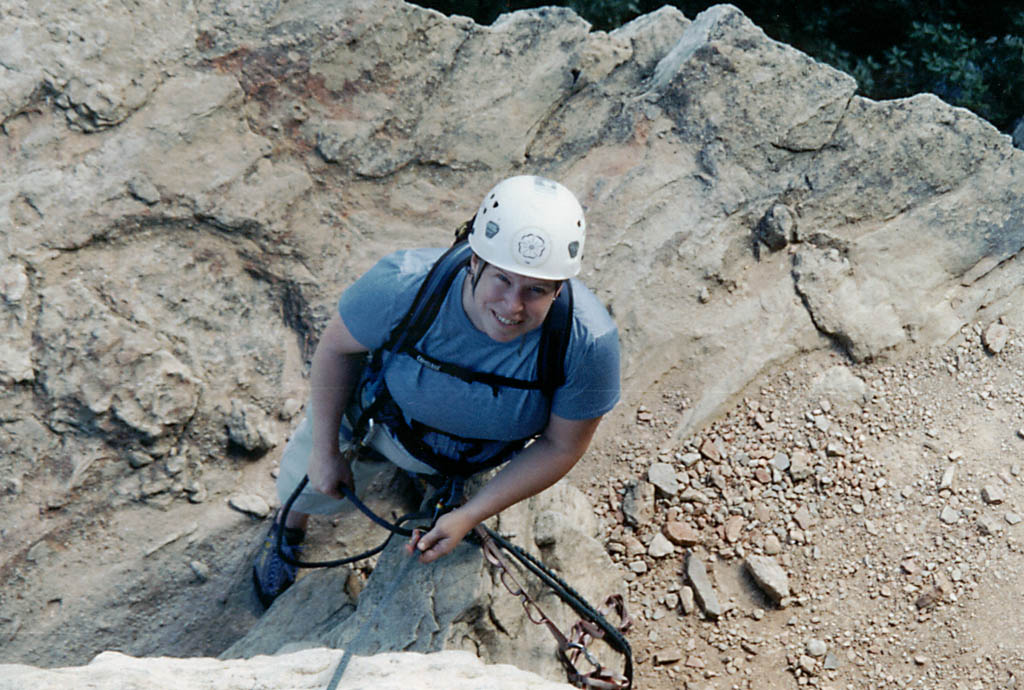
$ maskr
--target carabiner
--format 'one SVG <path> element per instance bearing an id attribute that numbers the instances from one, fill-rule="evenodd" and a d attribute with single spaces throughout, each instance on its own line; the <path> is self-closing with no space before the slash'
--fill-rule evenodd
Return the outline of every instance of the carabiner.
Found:
<path id="1" fill-rule="evenodd" d="M 570 649 L 575 649 L 581 652 L 589 663 L 593 665 L 596 671 L 601 671 L 604 667 L 593 657 L 588 649 L 581 643 L 570 642 L 565 646 Z"/>

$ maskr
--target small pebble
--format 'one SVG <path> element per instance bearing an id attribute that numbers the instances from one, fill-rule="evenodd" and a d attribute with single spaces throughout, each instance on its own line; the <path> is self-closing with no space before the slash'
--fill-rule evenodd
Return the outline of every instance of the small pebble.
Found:
<path id="1" fill-rule="evenodd" d="M 237 494 L 229 498 L 228 502 L 231 507 L 238 511 L 252 515 L 258 518 L 265 518 L 270 514 L 271 510 L 266 500 L 259 496 L 252 494 Z"/>
<path id="2" fill-rule="evenodd" d="M 946 505 L 942 510 L 940 514 L 940 519 L 947 524 L 955 524 L 960 517 L 960 512 L 948 505 Z"/>
<path id="3" fill-rule="evenodd" d="M 806 642 L 805 648 L 808 655 L 812 657 L 819 657 L 824 656 L 827 652 L 827 645 L 823 640 L 812 638 Z"/>
<path id="4" fill-rule="evenodd" d="M 684 614 L 687 615 L 692 614 L 696 607 L 695 595 L 692 588 L 688 586 L 684 586 L 680 591 L 680 605 Z"/>
<path id="5" fill-rule="evenodd" d="M 208 565 L 196 560 L 191 560 L 188 564 L 200 582 L 206 582 L 209 578 L 210 571 Z"/>
<path id="6" fill-rule="evenodd" d="M 675 553 L 675 548 L 666 536 L 659 532 L 653 538 L 647 550 L 648 555 L 655 558 L 662 558 Z"/>
<path id="7" fill-rule="evenodd" d="M 997 505 L 1003 503 L 1006 497 L 1006 495 L 1003 489 L 997 485 L 985 485 L 982 490 L 982 497 L 986 504 Z"/>

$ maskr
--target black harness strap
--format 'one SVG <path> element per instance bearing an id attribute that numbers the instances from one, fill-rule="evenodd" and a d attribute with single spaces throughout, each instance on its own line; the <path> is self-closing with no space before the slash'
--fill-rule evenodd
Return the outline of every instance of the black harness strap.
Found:
<path id="1" fill-rule="evenodd" d="M 539 347 L 537 372 L 542 391 L 550 397 L 558 387 L 562 386 L 566 380 L 564 365 L 572 332 L 574 302 L 571 283 L 568 279 L 562 282 L 562 288 L 550 308 L 542 329 Z"/>
<path id="2" fill-rule="evenodd" d="M 411 455 L 429 465 L 445 477 L 468 477 L 478 472 L 500 465 L 525 446 L 525 440 L 516 440 L 503 443 L 485 439 L 473 439 L 451 435 L 416 421 L 407 423 L 401 410 L 393 400 L 385 383 L 382 380 L 374 400 L 364 411 L 363 416 L 385 426 Z M 454 459 L 436 452 L 432 447 L 423 440 L 424 435 L 431 432 L 449 437 L 460 442 L 465 448 L 462 459 Z M 477 458 L 485 449 L 490 450 L 485 458 Z"/>
<path id="3" fill-rule="evenodd" d="M 528 381 L 504 376 L 487 372 L 478 372 L 453 363 L 441 361 L 426 354 L 417 348 L 410 346 L 405 350 L 421 364 L 430 369 L 444 373 L 469 383 L 478 382 L 488 385 L 493 389 L 496 397 L 499 388 L 505 387 L 530 390 L 543 388 L 542 380 Z"/>
<path id="4" fill-rule="evenodd" d="M 470 264 L 472 253 L 467 241 L 454 245 L 443 253 L 432 266 L 420 287 L 410 309 L 406 313 L 385 342 L 382 348 L 388 350 L 398 350 L 403 341 L 407 344 L 415 344 L 423 336 L 436 315 L 455 277 Z"/>

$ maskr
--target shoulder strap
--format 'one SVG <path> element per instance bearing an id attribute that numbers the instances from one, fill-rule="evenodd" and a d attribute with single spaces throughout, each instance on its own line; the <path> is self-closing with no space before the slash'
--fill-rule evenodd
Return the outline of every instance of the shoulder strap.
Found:
<path id="1" fill-rule="evenodd" d="M 392 331 L 381 348 L 391 350 L 399 349 L 404 346 L 412 346 L 423 336 L 436 316 L 452 282 L 461 269 L 469 264 L 471 251 L 467 241 L 457 243 L 443 253 L 432 266 L 420 287 L 411 306 L 402 319 Z"/>
<path id="2" fill-rule="evenodd" d="M 381 348 L 394 351 L 411 350 L 423 364 L 456 376 L 484 382 L 492 386 L 539 387 L 548 397 L 565 382 L 564 364 L 572 329 L 573 303 L 571 281 L 563 281 L 563 288 L 553 303 L 543 324 L 538 354 L 537 383 L 530 384 L 505 377 L 477 372 L 470 372 L 454 365 L 438 362 L 420 353 L 415 346 L 433 322 L 454 279 L 469 262 L 472 252 L 467 241 L 463 240 L 456 243 L 437 259 L 422 283 L 410 308 L 392 332 Z"/>
<path id="3" fill-rule="evenodd" d="M 550 397 L 556 389 L 565 383 L 565 363 L 573 322 L 573 299 L 571 281 L 566 279 L 562 285 L 562 289 L 551 307 L 542 327 L 538 358 L 538 379 L 541 383 L 542 390 Z"/>

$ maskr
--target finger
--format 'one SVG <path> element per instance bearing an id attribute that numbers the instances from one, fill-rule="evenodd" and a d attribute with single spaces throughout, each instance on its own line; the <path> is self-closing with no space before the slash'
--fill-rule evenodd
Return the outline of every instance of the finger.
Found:
<path id="1" fill-rule="evenodd" d="M 436 529 L 432 529 L 421 535 L 415 546 L 419 551 L 424 552 L 428 550 L 436 544 L 440 538 L 440 535 L 438 534 Z"/>
<path id="2" fill-rule="evenodd" d="M 425 564 L 431 563 L 438 558 L 440 554 L 437 554 L 435 549 L 430 549 L 421 552 L 419 559 L 420 563 Z"/>
<path id="3" fill-rule="evenodd" d="M 421 537 L 421 532 L 418 528 L 413 530 L 410 539 L 405 546 L 406 555 L 412 555 L 416 549 L 418 543 Z"/>
<path id="4" fill-rule="evenodd" d="M 438 551 L 444 540 L 444 535 L 434 528 L 422 536 L 414 546 L 420 553 L 420 563 L 430 563 L 441 555 Z"/>
<path id="5" fill-rule="evenodd" d="M 432 544 L 427 549 L 423 549 L 421 544 L 421 551 L 420 562 L 425 564 L 430 563 L 436 560 L 450 552 L 452 548 L 451 543 L 451 539 L 447 538 L 440 538 Z"/>

